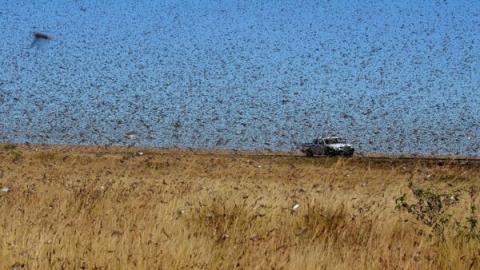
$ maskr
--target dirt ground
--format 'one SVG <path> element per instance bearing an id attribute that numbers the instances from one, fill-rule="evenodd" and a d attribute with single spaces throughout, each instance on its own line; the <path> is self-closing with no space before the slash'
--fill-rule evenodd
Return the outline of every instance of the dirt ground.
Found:
<path id="1" fill-rule="evenodd" d="M 309 158 L 223 151 L 214 152 L 171 149 L 116 148 L 69 146 L 4 145 L 0 148 L 0 269 L 480 269 L 480 209 L 480 170 L 477 163 L 384 158 L 355 157 L 351 159 L 337 158 Z"/>

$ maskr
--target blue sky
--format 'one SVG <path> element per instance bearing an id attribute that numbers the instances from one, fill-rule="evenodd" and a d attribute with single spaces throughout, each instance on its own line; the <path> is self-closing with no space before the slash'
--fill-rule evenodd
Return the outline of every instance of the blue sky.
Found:
<path id="1" fill-rule="evenodd" d="M 0 140 L 45 143 L 128 144 L 121 135 L 127 132 L 139 133 L 134 142 L 138 145 L 288 150 L 294 148 L 295 144 L 323 134 L 335 134 L 348 137 L 361 151 L 435 153 L 480 155 L 480 98 L 478 93 L 480 84 L 480 2 L 476 1 L 80 1 L 0 1 L 0 29 L 4 35 L 0 42 Z M 57 40 L 30 48 L 32 30 L 53 34 Z"/>

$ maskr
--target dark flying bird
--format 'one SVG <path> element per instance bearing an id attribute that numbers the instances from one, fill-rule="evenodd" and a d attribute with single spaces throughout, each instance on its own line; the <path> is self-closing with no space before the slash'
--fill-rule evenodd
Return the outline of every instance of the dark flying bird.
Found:
<path id="1" fill-rule="evenodd" d="M 31 48 L 37 45 L 38 42 L 45 41 L 50 41 L 55 39 L 55 37 L 54 36 L 39 32 L 33 32 L 33 37 L 34 39 L 31 45 Z"/>

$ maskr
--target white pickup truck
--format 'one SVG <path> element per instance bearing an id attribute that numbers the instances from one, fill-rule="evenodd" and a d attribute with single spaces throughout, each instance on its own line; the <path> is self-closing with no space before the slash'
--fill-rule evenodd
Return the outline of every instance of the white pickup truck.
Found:
<path id="1" fill-rule="evenodd" d="M 312 143 L 307 143 L 301 144 L 300 149 L 305 155 L 311 157 L 316 155 L 319 156 L 325 155 L 326 156 L 333 156 L 340 155 L 349 157 L 353 155 L 354 149 L 351 145 L 347 143 L 345 139 L 338 137 L 328 137 L 324 138 L 320 138 L 314 139 Z"/>

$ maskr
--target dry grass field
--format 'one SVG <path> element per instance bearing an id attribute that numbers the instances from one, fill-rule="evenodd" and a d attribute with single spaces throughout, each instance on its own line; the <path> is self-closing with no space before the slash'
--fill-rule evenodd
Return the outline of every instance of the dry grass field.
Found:
<path id="1" fill-rule="evenodd" d="M 194 152 L 182 150 L 165 150 L 88 147 L 0 145 L 0 269 L 480 269 L 480 197 L 480 170 L 478 164 L 463 165 L 458 163 L 389 160 L 377 161 L 359 157 L 350 159 L 259 156 L 245 154 Z"/>

